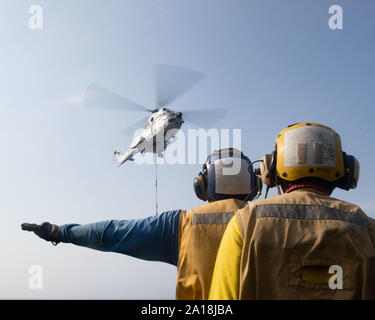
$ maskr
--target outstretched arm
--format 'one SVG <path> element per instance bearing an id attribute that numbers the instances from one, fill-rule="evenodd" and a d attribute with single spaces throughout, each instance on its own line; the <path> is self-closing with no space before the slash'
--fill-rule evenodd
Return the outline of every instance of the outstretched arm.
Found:
<path id="1" fill-rule="evenodd" d="M 177 266 L 178 252 L 178 231 L 180 210 L 174 211 L 168 211 L 156 216 L 149 217 L 144 219 L 128 220 L 111 220 L 83 225 L 75 224 L 66 224 L 58 227 L 57 236 L 57 242 L 73 243 L 73 244 L 103 251 L 109 251 L 121 253 L 145 260 L 166 262 Z M 29 230 L 34 232 L 40 236 L 35 230 Z M 41 237 L 47 240 L 52 241 L 52 240 Z"/>

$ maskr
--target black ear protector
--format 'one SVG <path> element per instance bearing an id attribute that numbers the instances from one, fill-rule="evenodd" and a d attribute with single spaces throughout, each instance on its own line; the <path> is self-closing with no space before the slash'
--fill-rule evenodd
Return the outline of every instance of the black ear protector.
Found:
<path id="1" fill-rule="evenodd" d="M 200 199 L 204 201 L 208 201 L 209 199 L 207 195 L 207 180 L 205 177 L 205 176 L 207 173 L 207 168 L 205 164 L 203 166 L 203 172 L 201 171 L 195 178 L 193 184 L 193 186 L 196 196 Z"/>
<path id="2" fill-rule="evenodd" d="M 277 183 L 276 169 L 277 159 L 277 154 L 276 150 L 269 154 L 265 155 L 264 160 L 262 163 L 264 167 L 263 166 L 264 170 L 262 173 L 262 178 L 263 182 L 270 187 L 275 187 Z"/>
<path id="3" fill-rule="evenodd" d="M 260 173 L 260 169 L 255 169 L 253 173 L 252 171 L 252 165 L 257 162 L 262 162 L 262 160 L 258 160 L 256 161 L 255 161 L 248 166 L 248 170 L 251 175 L 252 172 L 254 175 L 254 180 L 255 184 L 254 188 L 252 188 L 246 197 L 243 201 L 242 205 L 241 205 L 240 209 L 243 208 L 247 201 L 252 200 L 256 200 L 261 195 L 263 186 L 262 179 L 257 175 Z"/>
<path id="4" fill-rule="evenodd" d="M 261 195 L 263 187 L 263 183 L 261 178 L 257 176 L 255 176 L 256 185 L 257 191 L 257 193 L 254 199 L 260 198 L 258 197 Z"/>
<path id="5" fill-rule="evenodd" d="M 337 187 L 346 190 L 353 189 L 357 187 L 357 185 L 359 177 L 359 169 L 360 171 L 359 163 L 355 157 L 351 155 L 347 155 L 344 151 L 343 153 L 344 165 L 345 173 L 344 177 L 335 182 L 335 187 Z"/>
<path id="6" fill-rule="evenodd" d="M 268 194 L 269 189 L 275 187 L 277 184 L 276 168 L 277 158 L 277 154 L 276 150 L 270 154 L 266 154 L 262 159 L 260 162 L 260 167 L 258 173 L 261 177 L 261 181 L 267 186 L 265 197 L 266 199 Z"/>
<path id="7" fill-rule="evenodd" d="M 262 192 L 263 184 L 262 180 L 259 176 L 261 173 L 261 168 L 253 169 L 253 164 L 259 162 L 262 164 L 263 163 L 263 159 L 260 160 L 255 161 L 249 165 L 248 170 L 251 173 L 249 174 L 253 173 L 254 175 L 255 181 L 254 179 L 255 185 L 256 193 L 253 198 L 253 199 L 257 199 L 261 194 Z"/>

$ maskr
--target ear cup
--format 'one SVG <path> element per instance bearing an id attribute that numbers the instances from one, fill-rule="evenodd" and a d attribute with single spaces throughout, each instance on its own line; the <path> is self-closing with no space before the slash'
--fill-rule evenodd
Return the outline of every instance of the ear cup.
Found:
<path id="1" fill-rule="evenodd" d="M 352 187 L 351 187 L 352 189 L 356 188 L 358 183 L 360 171 L 360 166 L 358 160 L 353 156 L 352 155 L 354 163 L 353 172 Z"/>
<path id="2" fill-rule="evenodd" d="M 208 200 L 206 183 L 202 173 L 198 173 L 200 174 L 194 179 L 193 185 L 196 196 L 200 199 L 204 201 L 206 201 Z"/>
<path id="3" fill-rule="evenodd" d="M 275 151 L 271 154 L 267 154 L 263 157 L 261 162 L 260 163 L 260 171 L 261 179 L 263 183 L 270 187 L 275 187 L 276 185 L 276 161 L 277 161 L 276 157 L 276 153 Z"/>
<path id="4" fill-rule="evenodd" d="M 355 157 L 351 155 L 347 155 L 344 151 L 343 153 L 344 163 L 345 173 L 344 177 L 340 179 L 335 183 L 335 187 L 337 187 L 346 190 L 352 189 L 356 188 L 358 182 L 359 176 L 359 163 Z"/>
<path id="5" fill-rule="evenodd" d="M 259 197 L 262 193 L 263 183 L 261 178 L 257 176 L 256 175 L 256 180 L 255 178 L 256 183 L 257 193 L 257 197 Z"/>

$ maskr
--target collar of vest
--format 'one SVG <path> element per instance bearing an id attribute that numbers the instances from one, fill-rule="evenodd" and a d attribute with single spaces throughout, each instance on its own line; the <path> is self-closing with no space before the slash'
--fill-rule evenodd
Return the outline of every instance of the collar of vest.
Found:
<path id="1" fill-rule="evenodd" d="M 329 192 L 327 191 L 322 187 L 314 184 L 308 183 L 303 183 L 301 184 L 295 184 L 285 191 L 285 193 L 289 193 L 294 191 L 297 190 L 311 191 L 317 193 L 329 196 Z"/>

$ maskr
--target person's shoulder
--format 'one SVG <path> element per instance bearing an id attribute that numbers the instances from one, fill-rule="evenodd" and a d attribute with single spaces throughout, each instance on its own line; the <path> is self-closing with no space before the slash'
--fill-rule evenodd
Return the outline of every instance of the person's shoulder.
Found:
<path id="1" fill-rule="evenodd" d="M 185 210 L 178 209 L 173 210 L 164 211 L 161 213 L 153 216 L 148 217 L 155 220 L 162 220 L 160 219 L 168 220 L 173 219 L 179 216 Z"/>
<path id="2" fill-rule="evenodd" d="M 248 209 L 252 209 L 257 207 L 259 206 L 271 204 L 282 204 L 290 202 L 290 194 L 280 194 L 282 195 L 278 195 L 263 199 L 254 201 L 250 203 L 247 205 Z"/>
<path id="3" fill-rule="evenodd" d="M 212 207 L 214 202 L 206 202 L 202 204 L 200 204 L 200 205 L 190 209 L 184 210 L 183 211 L 187 214 L 192 214 L 198 212 L 202 212 L 209 211 L 211 207 Z"/>
<path id="4" fill-rule="evenodd" d="M 355 204 L 334 198 L 333 197 L 309 191 L 297 190 L 292 192 L 274 196 L 269 198 L 264 199 L 255 201 L 248 204 L 244 209 L 252 211 L 258 207 L 272 205 L 294 205 L 301 206 L 299 205 L 313 206 L 328 207 L 337 209 L 342 211 L 353 212 L 363 212 L 359 206 Z"/>
<path id="5" fill-rule="evenodd" d="M 370 216 L 362 209 L 360 205 L 346 201 L 340 200 L 333 198 L 332 199 L 339 202 L 340 202 L 343 207 L 349 209 L 346 211 L 349 211 L 354 212 L 363 216 L 366 217 L 366 218 L 371 226 L 371 227 L 375 232 L 375 218 L 374 218 Z"/>
<path id="6" fill-rule="evenodd" d="M 280 204 L 285 203 L 285 196 L 284 194 L 282 195 L 275 196 L 268 198 L 254 201 L 247 204 L 247 205 L 240 209 L 236 211 L 236 215 L 250 214 L 250 215 L 254 213 L 257 207 L 264 205 L 271 204 Z"/>
<path id="7" fill-rule="evenodd" d="M 333 197 L 329 197 L 330 200 L 337 208 L 347 212 L 354 212 L 366 215 L 360 206 L 357 204 L 347 201 Z"/>
<path id="8" fill-rule="evenodd" d="M 204 213 L 230 212 L 233 212 L 240 208 L 243 203 L 243 201 L 237 199 L 231 198 L 227 199 L 226 199 L 214 201 L 202 204 L 199 206 L 192 209 L 186 210 L 187 214 Z"/>

